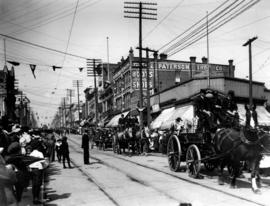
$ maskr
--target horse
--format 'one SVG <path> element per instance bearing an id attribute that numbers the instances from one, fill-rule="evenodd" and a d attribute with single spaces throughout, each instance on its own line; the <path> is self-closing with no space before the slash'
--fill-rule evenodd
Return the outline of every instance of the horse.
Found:
<path id="1" fill-rule="evenodd" d="M 219 166 L 219 176 L 218 181 L 220 185 L 224 185 L 223 174 L 223 170 L 226 165 L 230 165 L 233 169 L 233 173 L 232 178 L 230 184 L 231 188 L 236 188 L 236 179 L 239 174 L 239 170 L 241 165 L 241 161 L 245 161 L 249 164 L 251 171 L 251 181 L 252 189 L 254 193 L 260 193 L 260 189 L 258 188 L 257 181 L 260 181 L 259 174 L 259 164 L 262 157 L 262 152 L 270 152 L 270 136 L 267 132 L 259 131 L 251 132 L 251 130 L 247 130 L 243 127 L 239 130 L 232 128 L 224 128 L 217 131 L 213 139 L 213 143 L 216 150 L 217 154 L 221 156 L 221 160 Z M 257 139 L 253 137 L 256 136 L 257 134 Z M 253 138 L 252 141 L 249 137 Z"/>
<path id="2" fill-rule="evenodd" d="M 116 142 L 115 140 L 116 149 L 118 154 L 122 154 L 122 152 L 125 153 L 125 149 L 128 148 L 128 144 L 126 136 L 126 132 L 124 131 L 120 131 L 116 132 L 115 138 Z"/>
<path id="3" fill-rule="evenodd" d="M 135 125 L 135 126 L 128 128 L 125 130 L 126 140 L 127 138 L 128 149 L 129 155 L 131 150 L 132 150 L 132 154 L 137 154 L 135 153 L 139 154 L 140 152 L 140 148 L 139 144 L 141 136 L 140 130 L 138 126 Z"/>

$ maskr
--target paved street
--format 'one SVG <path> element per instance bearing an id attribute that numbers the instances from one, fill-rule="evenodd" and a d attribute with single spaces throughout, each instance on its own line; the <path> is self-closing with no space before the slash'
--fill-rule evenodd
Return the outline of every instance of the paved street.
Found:
<path id="1" fill-rule="evenodd" d="M 91 150 L 91 154 L 90 165 L 83 165 L 82 149 L 80 148 L 81 136 L 73 135 L 68 138 L 70 147 L 71 157 L 74 167 L 73 169 L 62 169 L 62 165 L 58 163 L 53 163 L 52 168 L 49 185 L 47 186 L 48 198 L 51 200 L 45 205 L 135 205 L 178 205 L 181 203 L 192 203 L 192 205 L 216 205 L 220 206 L 231 205 L 269 205 L 270 198 L 269 195 L 270 183 L 269 179 L 263 179 L 262 191 L 262 195 L 257 195 L 252 192 L 248 179 L 249 174 L 244 174 L 246 178 L 244 178 L 237 182 L 239 188 L 232 190 L 227 182 L 224 186 L 217 185 L 217 176 L 214 174 L 205 174 L 203 179 L 192 179 L 184 172 L 175 173 L 170 171 L 167 164 L 167 158 L 160 154 L 144 156 L 127 156 L 114 154 L 110 151 L 100 151 L 96 149 Z"/>

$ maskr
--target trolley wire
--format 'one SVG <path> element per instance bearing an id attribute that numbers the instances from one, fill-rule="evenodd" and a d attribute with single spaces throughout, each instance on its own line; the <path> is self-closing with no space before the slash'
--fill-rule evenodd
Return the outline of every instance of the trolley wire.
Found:
<path id="1" fill-rule="evenodd" d="M 218 24 L 211 27 L 209 27 L 209 31 L 208 32 L 209 34 L 216 30 L 225 24 L 238 16 L 259 2 L 261 0 L 258 0 L 253 3 L 249 4 L 251 5 L 246 5 L 238 10 L 234 13 L 227 17 L 226 18 L 223 22 L 219 22 Z M 186 48 L 191 45 L 198 41 L 207 35 L 207 32 L 205 32 L 202 34 L 194 40 L 179 48 L 174 51 L 173 51 L 167 56 L 171 56 Z"/>
<path id="2" fill-rule="evenodd" d="M 191 39 L 195 36 L 199 34 L 204 31 L 207 25 L 206 21 L 205 23 L 204 23 L 193 31 L 183 38 L 178 41 L 178 42 L 171 46 L 163 52 L 167 53 L 169 51 L 173 51 L 171 50 L 175 49 L 182 44 Z M 238 1 L 235 1 L 221 11 L 209 19 L 209 26 L 210 26 L 216 22 L 224 16 L 224 14 L 222 15 L 220 15 L 226 11 L 232 12 L 230 11 L 231 7 Z M 237 7 L 243 3 L 245 1 L 243 0 L 238 4 L 233 8 L 233 9 Z M 226 13 L 225 14 L 226 16 Z"/>

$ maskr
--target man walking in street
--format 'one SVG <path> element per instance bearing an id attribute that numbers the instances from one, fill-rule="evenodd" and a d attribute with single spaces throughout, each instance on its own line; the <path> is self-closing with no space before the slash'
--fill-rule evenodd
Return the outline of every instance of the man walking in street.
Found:
<path id="1" fill-rule="evenodd" d="M 84 153 L 84 164 L 90 164 L 89 161 L 89 139 L 88 130 L 85 130 L 82 136 L 82 144 L 81 148 L 82 146 Z"/>
<path id="2" fill-rule="evenodd" d="M 72 168 L 70 164 L 69 149 L 69 147 L 67 142 L 67 138 L 68 137 L 64 136 L 62 138 L 62 143 L 60 147 L 62 155 L 63 167 L 64 168 L 66 168 L 65 164 L 65 160 L 67 160 L 67 161 L 69 168 Z"/>

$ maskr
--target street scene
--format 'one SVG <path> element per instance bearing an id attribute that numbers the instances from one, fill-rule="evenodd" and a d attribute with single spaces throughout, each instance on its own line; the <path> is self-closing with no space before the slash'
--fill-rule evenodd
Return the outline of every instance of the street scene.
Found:
<path id="1" fill-rule="evenodd" d="M 92 0 L 30 0 L 12 1 L 0 0 L 0 105 L 0 206 L 30 206 L 34 205 L 57 206 L 82 206 L 86 205 L 109 206 L 183 206 L 270 205 L 270 73 L 268 69 L 270 63 L 269 48 L 270 40 L 268 31 L 270 2 L 265 0 L 152 0 L 148 1 Z"/>

